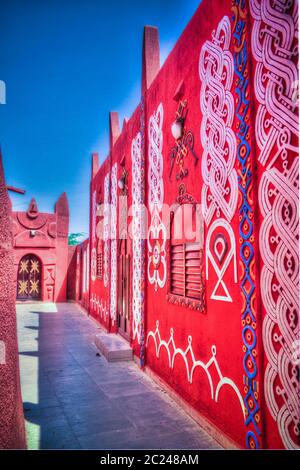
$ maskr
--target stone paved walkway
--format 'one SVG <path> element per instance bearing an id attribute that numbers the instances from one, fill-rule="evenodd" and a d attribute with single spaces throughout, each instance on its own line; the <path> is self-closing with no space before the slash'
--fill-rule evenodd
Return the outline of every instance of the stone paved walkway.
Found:
<path id="1" fill-rule="evenodd" d="M 29 449 L 67 448 L 104 449 L 203 449 L 219 448 L 218 444 L 190 418 L 148 377 L 133 363 L 107 363 L 103 357 L 99 357 L 93 343 L 94 335 L 98 330 L 96 324 L 86 317 L 75 304 L 17 304 L 17 311 L 22 391 L 24 406 Z"/>

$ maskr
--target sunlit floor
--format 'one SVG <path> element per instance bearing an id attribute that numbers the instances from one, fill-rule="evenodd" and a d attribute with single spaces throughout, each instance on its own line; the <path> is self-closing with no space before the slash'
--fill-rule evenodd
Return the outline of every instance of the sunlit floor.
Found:
<path id="1" fill-rule="evenodd" d="M 83 315 L 78 306 L 74 304 L 17 304 L 17 312 L 22 392 L 26 422 L 28 449 L 79 449 L 206 449 L 219 448 L 218 444 L 190 418 L 156 385 L 132 363 L 107 363 L 103 357 L 99 356 L 93 343 L 94 335 L 98 330 L 96 324 Z"/>

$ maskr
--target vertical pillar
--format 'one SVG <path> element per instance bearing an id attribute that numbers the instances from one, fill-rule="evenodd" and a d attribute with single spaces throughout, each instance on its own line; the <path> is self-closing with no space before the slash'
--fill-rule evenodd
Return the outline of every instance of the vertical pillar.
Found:
<path id="1" fill-rule="evenodd" d="M 57 235 L 56 258 L 56 272 L 55 295 L 55 302 L 65 302 L 67 293 L 67 278 L 68 256 L 68 241 L 69 219 L 69 210 L 67 197 L 65 191 L 59 198 L 55 206 L 55 211 L 57 218 Z"/>
<path id="2" fill-rule="evenodd" d="M 114 146 L 121 133 L 119 121 L 119 117 L 117 112 L 111 112 L 109 116 L 110 151 L 110 202 L 111 206 L 110 215 L 110 257 L 111 261 L 110 268 L 110 329 L 113 333 L 117 331 L 117 287 L 118 283 L 117 256 L 117 211 L 118 207 L 117 194 L 118 167 L 117 160 L 114 156 Z"/>
<path id="3" fill-rule="evenodd" d="M 147 158 L 148 150 L 147 125 L 148 121 L 147 114 L 147 91 L 160 69 L 160 52 L 158 28 L 151 26 L 145 26 L 144 30 L 142 56 L 142 70 L 141 99 L 140 131 L 141 135 L 141 149 L 142 157 L 143 179 L 143 186 L 142 190 L 143 194 L 143 203 L 146 204 L 147 197 L 146 196 L 148 190 L 147 183 Z M 142 255 L 143 259 L 141 260 L 143 283 L 142 282 L 143 294 L 143 301 L 141 304 L 141 325 L 140 348 L 140 366 L 143 368 L 146 362 L 146 349 L 145 351 L 147 311 L 146 313 L 147 298 L 146 255 L 147 241 L 142 239 Z"/>

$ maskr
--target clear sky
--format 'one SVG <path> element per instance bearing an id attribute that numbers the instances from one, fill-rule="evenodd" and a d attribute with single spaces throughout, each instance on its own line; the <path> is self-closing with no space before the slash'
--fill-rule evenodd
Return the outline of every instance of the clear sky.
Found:
<path id="1" fill-rule="evenodd" d="M 144 24 L 154 25 L 159 27 L 162 64 L 199 4 L 200 0 L 73 0 L 0 0 L 0 79 L 6 83 L 6 105 L 0 105 L 0 138 L 7 184 L 25 188 L 26 196 L 12 195 L 14 210 L 25 210 L 31 197 L 35 196 L 40 211 L 52 211 L 56 200 L 63 191 L 67 192 L 70 208 L 70 232 L 88 232 L 89 202 L 90 154 L 96 150 L 103 162 L 108 150 L 108 111 L 119 111 L 121 124 L 125 116 L 129 117 L 139 101 L 140 91 L 142 36 Z"/>

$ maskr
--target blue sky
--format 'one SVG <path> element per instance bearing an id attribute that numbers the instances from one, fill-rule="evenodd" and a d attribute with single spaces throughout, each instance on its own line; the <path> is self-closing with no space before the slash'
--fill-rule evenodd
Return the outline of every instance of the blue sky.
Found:
<path id="1" fill-rule="evenodd" d="M 52 211 L 56 200 L 63 190 L 67 192 L 71 213 L 70 232 L 88 232 L 89 200 L 90 155 L 93 150 L 99 152 L 101 162 L 106 157 L 108 149 L 108 111 L 118 111 L 121 123 L 125 115 L 129 117 L 139 101 L 140 91 L 142 36 L 144 24 L 159 26 L 162 64 L 199 4 L 201 0 L 154 0 L 150 2 L 139 0 L 108 1 L 96 0 L 8 0 L 1 3 L 0 54 L 0 79 L 6 83 L 6 105 L 0 105 L 0 138 L 7 184 L 25 188 L 26 196 L 12 195 L 14 210 L 25 210 L 31 197 L 35 196 L 40 211 Z"/>

